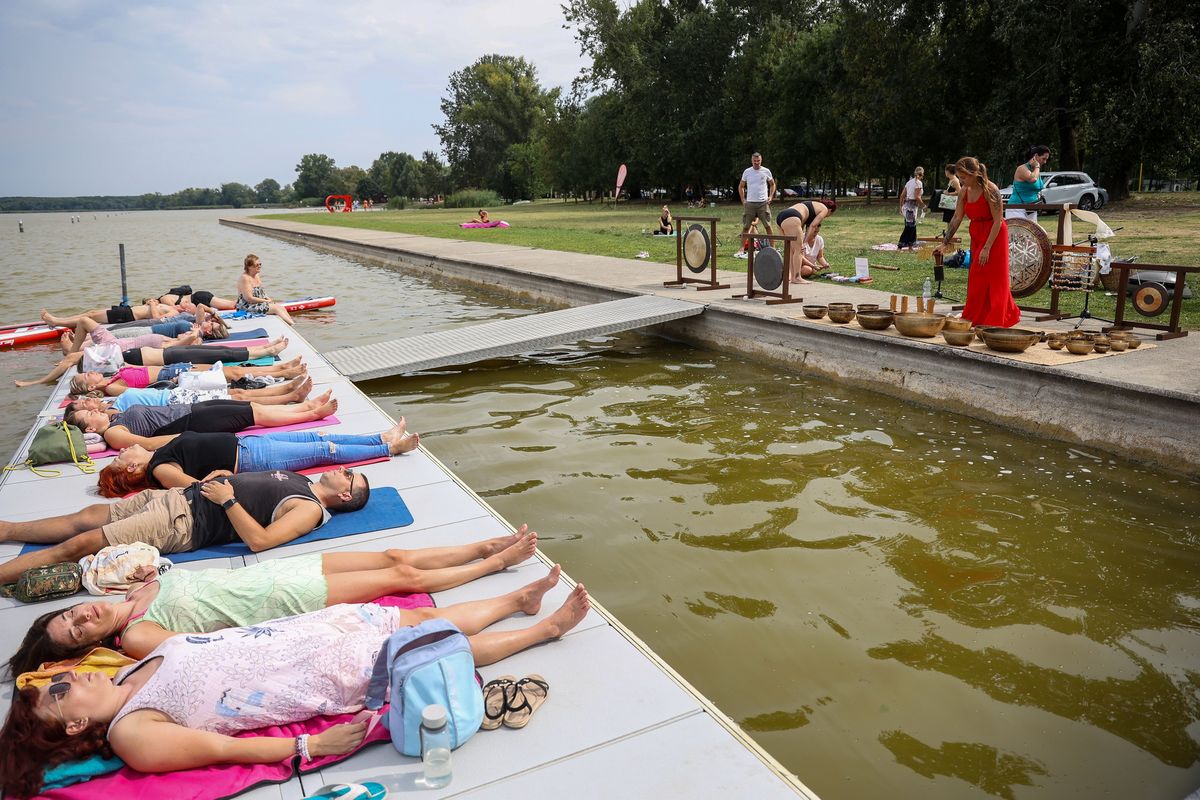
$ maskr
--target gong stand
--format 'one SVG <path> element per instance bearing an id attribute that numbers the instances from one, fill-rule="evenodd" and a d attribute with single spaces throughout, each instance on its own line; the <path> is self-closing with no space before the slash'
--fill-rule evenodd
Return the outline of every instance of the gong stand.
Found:
<path id="1" fill-rule="evenodd" d="M 676 240 L 677 244 L 677 278 L 673 281 L 664 282 L 663 286 L 682 286 L 686 284 L 694 284 L 697 291 L 717 290 L 730 288 L 729 284 L 721 284 L 717 278 L 717 248 L 716 227 L 719 217 L 692 217 L 676 216 L 677 230 Z M 710 278 L 706 280 L 684 276 L 684 241 L 686 237 L 683 223 L 709 223 L 707 260 Z M 697 269 L 688 264 L 688 270 L 698 274 L 704 271 L 704 265 Z"/>
<path id="2" fill-rule="evenodd" d="M 790 296 L 790 266 L 793 243 L 798 241 L 796 236 L 786 235 L 754 234 L 742 234 L 743 238 L 750 241 L 747 251 L 748 256 L 747 267 L 747 288 L 744 294 L 733 295 L 733 299 L 754 299 L 758 297 L 776 298 L 766 300 L 766 305 L 801 303 L 804 298 Z M 756 243 L 761 242 L 768 246 L 774 241 L 783 241 L 782 268 L 781 283 L 776 285 L 780 287 L 780 291 L 755 288 L 755 263 Z"/>
<path id="3" fill-rule="evenodd" d="M 1115 317 L 1112 326 L 1105 328 L 1106 332 L 1113 329 L 1144 328 L 1163 332 L 1155 335 L 1156 340 L 1164 340 L 1188 336 L 1188 331 L 1181 329 L 1179 322 L 1182 306 L 1185 275 L 1200 273 L 1200 267 L 1192 267 L 1173 265 L 1139 264 L 1114 262 L 1111 267 L 1119 273 L 1119 291 Z M 1169 325 L 1128 320 L 1124 317 L 1126 301 L 1129 296 L 1129 272 L 1136 269 L 1175 272 L 1175 280 L 1173 295 L 1171 302 L 1171 316 Z M 1165 310 L 1165 303 L 1157 311 L 1141 309 L 1135 301 L 1135 309 L 1143 315 L 1155 316 Z M 1157 287 L 1165 294 L 1165 287 L 1161 284 L 1143 284 L 1137 291 L 1141 292 L 1150 287 Z"/>
<path id="4" fill-rule="evenodd" d="M 932 296 L 935 298 L 949 300 L 953 302 L 957 301 L 942 294 L 941 290 L 943 282 L 945 278 L 944 267 L 944 253 L 935 251 L 933 255 L 934 265 L 933 277 L 936 282 L 936 287 Z M 937 237 L 918 237 L 918 241 L 936 243 L 940 243 L 944 241 L 943 237 L 939 236 Z M 960 237 L 955 237 L 950 240 L 951 244 L 959 245 L 962 241 Z"/>

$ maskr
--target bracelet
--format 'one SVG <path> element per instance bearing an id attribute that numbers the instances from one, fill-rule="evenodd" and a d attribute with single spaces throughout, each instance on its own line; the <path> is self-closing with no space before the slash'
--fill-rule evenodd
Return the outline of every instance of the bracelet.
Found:
<path id="1" fill-rule="evenodd" d="M 221 504 L 222 509 L 227 511 L 235 505 L 238 504 L 238 500 L 235 498 L 230 498 L 229 500 L 225 501 Z"/>
<path id="2" fill-rule="evenodd" d="M 296 755 L 300 756 L 303 762 L 308 762 L 313 760 L 308 748 L 309 734 L 302 734 L 296 737 L 295 743 Z"/>

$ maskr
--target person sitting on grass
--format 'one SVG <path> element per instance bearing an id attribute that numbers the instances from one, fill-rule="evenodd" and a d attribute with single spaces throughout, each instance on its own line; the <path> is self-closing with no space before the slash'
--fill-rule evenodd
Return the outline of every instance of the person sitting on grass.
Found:
<path id="1" fill-rule="evenodd" d="M 297 755 L 309 759 L 355 751 L 367 734 L 367 720 L 334 726 L 314 735 L 295 738 L 274 736 L 234 737 L 237 732 L 304 721 L 316 716 L 349 713 L 362 709 L 377 655 L 394 631 L 430 619 L 445 618 L 467 633 L 476 666 L 486 666 L 534 645 L 561 637 L 581 622 L 590 608 L 586 589 L 578 584 L 558 611 L 522 630 L 483 632 L 484 628 L 515 613 L 538 614 L 544 596 L 558 581 L 557 570 L 512 595 L 448 607 L 419 609 L 343 604 L 306 614 L 206 636 L 176 636 L 165 641 L 144 660 L 121 671 L 115 680 L 103 673 L 72 671 L 43 686 L 27 686 L 16 694 L 0 737 L 0 785 L 8 796 L 28 796 L 39 792 L 46 766 L 96 755 L 118 755 L 130 768 L 146 773 L 166 772 L 226 763 L 280 763 Z"/>
<path id="2" fill-rule="evenodd" d="M 483 209 L 478 209 L 477 216 L 467 220 L 464 224 L 469 225 L 486 225 L 490 224 L 490 220 L 489 213 Z"/>
<path id="3" fill-rule="evenodd" d="M 327 464 L 349 464 L 408 453 L 419 447 L 419 434 L 407 433 L 405 419 L 391 429 L 379 434 L 349 435 L 330 434 L 318 431 L 288 431 L 241 436 L 231 433 L 184 432 L 153 452 L 136 445 L 122 449 L 117 457 L 100 471 L 98 478 L 99 494 L 104 497 L 119 498 L 144 490 L 183 487 L 222 475 L 278 469 L 297 471 Z"/>
<path id="4" fill-rule="evenodd" d="M 7 667 L 11 677 L 35 670 L 43 663 L 77 659 L 98 646 L 121 650 L 133 658 L 143 658 L 169 637 L 179 634 L 201 634 L 310 612 L 341 603 L 365 603 L 390 594 L 444 591 L 517 565 L 533 557 L 538 537 L 523 524 L 515 534 L 458 546 L 376 552 L 314 553 L 264 561 L 237 569 L 171 570 L 159 576 L 152 566 L 139 567 L 124 600 L 92 601 L 49 612 L 34 621 Z"/>
<path id="5" fill-rule="evenodd" d="M 658 221 L 658 228 L 654 235 L 670 235 L 674 233 L 674 224 L 672 215 L 667 205 L 663 205 L 661 211 L 660 217 Z"/>
<path id="6" fill-rule="evenodd" d="M 190 551 L 240 541 L 256 553 L 283 544 L 317 529 L 329 519 L 329 512 L 354 512 L 364 507 L 370 496 L 368 478 L 348 467 L 322 473 L 316 484 L 298 473 L 279 470 L 220 477 L 181 488 L 147 490 L 113 503 L 92 504 L 72 514 L 21 522 L 0 522 L 0 541 L 53 545 L 27 553 L 0 565 L 0 583 L 15 582 L 27 568 L 66 561 L 77 561 L 108 546 L 145 542 L 165 554 Z"/>

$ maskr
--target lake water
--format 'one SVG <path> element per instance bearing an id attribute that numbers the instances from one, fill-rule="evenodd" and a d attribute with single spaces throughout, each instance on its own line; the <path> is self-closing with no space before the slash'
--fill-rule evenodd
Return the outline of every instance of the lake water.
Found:
<path id="1" fill-rule="evenodd" d="M 700 350 L 635 332 L 546 353 L 362 385 L 387 412 L 406 415 L 428 448 L 513 523 L 528 521 L 542 535 L 543 549 L 694 685 L 824 798 L 1005 798 L 1182 797 L 1200 784 L 1200 544 L 1197 521 L 1200 484 L 1185 478 L 814 378 L 746 362 L 739 354 Z M 182 281 L 231 297 L 246 252 L 262 256 L 266 289 L 277 298 L 336 293 L 336 310 L 298 315 L 297 329 L 320 349 L 459 326 L 541 310 L 456 285 L 320 253 L 216 225 L 218 212 L 139 212 L 122 214 L 42 215 L 0 216 L 0 320 L 32 320 L 42 306 L 66 310 L 109 305 L 119 299 L 117 243 L 126 243 L 132 297 L 158 293 Z M 48 370 L 53 349 L 37 345 L 1 354 L 4 449 L 10 454 L 45 399 L 43 389 L 15 390 L 10 379 Z"/>

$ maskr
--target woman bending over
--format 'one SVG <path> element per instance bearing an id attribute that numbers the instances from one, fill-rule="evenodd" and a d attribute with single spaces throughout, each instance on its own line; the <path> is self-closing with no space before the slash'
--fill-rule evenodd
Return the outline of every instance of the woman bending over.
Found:
<path id="1" fill-rule="evenodd" d="M 142 568 L 124 600 L 97 600 L 46 613 L 35 621 L 7 666 L 11 677 L 37 669 L 39 664 L 77 658 L 98 646 L 120 649 L 134 658 L 142 658 L 175 634 L 201 634 L 314 611 L 342 603 L 362 603 L 395 593 L 444 591 L 526 561 L 534 555 L 538 536 L 523 525 L 516 534 L 459 546 L 411 550 L 391 549 L 381 552 L 317 553 L 269 560 L 238 569 L 171 570 L 159 577 L 151 568 Z"/>
<path id="2" fill-rule="evenodd" d="M 311 613 L 210 635 L 174 636 L 112 680 L 103 673 L 72 671 L 41 687 L 28 686 L 17 693 L 0 737 L 0 784 L 7 795 L 28 796 L 39 792 L 45 767 L 98 754 L 119 756 L 129 767 L 149 774 L 227 763 L 273 763 L 292 758 L 302 743 L 290 737 L 233 737 L 238 732 L 299 722 L 316 716 L 355 712 L 363 706 L 376 655 L 394 631 L 432 618 L 448 619 L 468 635 L 476 665 L 488 665 L 536 644 L 561 637 L 583 619 L 590 607 L 586 589 L 578 584 L 560 609 L 524 630 L 482 633 L 484 628 L 514 613 L 538 614 L 544 594 L 558 581 L 557 569 L 547 577 L 506 596 L 447 607 L 408 610 L 372 605 L 337 605 Z M 367 727 L 366 721 L 334 726 L 304 741 L 311 757 L 351 752 L 363 741 Z"/>
<path id="3" fill-rule="evenodd" d="M 328 434 L 320 431 L 290 431 L 238 437 L 235 433 L 213 433 L 185 432 L 153 452 L 136 444 L 122 449 L 117 457 L 99 472 L 99 492 L 103 497 L 117 498 L 145 490 L 188 486 L 195 482 L 240 472 L 259 472 L 275 470 L 298 471 L 321 465 L 354 463 L 407 453 L 419 446 L 419 435 L 406 433 L 403 417 L 395 427 L 381 434 L 353 435 Z"/>

